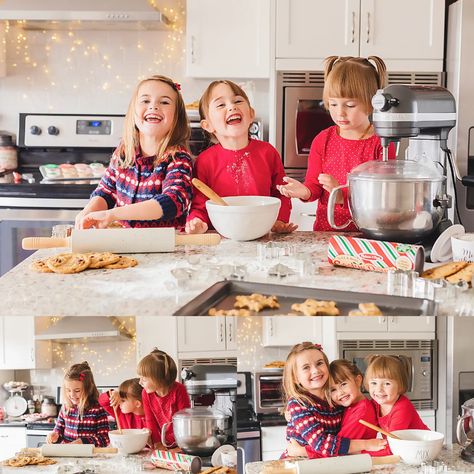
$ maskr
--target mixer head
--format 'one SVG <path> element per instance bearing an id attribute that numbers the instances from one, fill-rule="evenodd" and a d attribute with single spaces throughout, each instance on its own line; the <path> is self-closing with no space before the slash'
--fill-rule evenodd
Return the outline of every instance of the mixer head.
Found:
<path id="1" fill-rule="evenodd" d="M 390 142 L 397 142 L 402 138 L 412 138 L 416 137 L 422 139 L 428 136 L 439 140 L 441 149 L 447 150 L 447 139 L 449 132 L 456 124 L 456 104 L 453 96 L 447 89 L 438 86 L 416 85 L 390 85 L 383 89 L 379 89 L 372 99 L 373 112 L 372 119 L 376 134 L 381 138 L 382 146 L 387 147 Z"/>

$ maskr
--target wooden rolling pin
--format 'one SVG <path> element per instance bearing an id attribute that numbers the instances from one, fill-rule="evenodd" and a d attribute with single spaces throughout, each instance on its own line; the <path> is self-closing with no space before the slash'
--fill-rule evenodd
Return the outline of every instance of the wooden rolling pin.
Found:
<path id="1" fill-rule="evenodd" d="M 91 444 L 76 444 L 70 443 L 68 444 L 46 444 L 38 448 L 28 448 L 28 452 L 39 454 L 46 457 L 91 457 L 97 454 L 116 454 L 119 449 L 112 447 L 107 447 L 103 448 L 97 447 Z"/>

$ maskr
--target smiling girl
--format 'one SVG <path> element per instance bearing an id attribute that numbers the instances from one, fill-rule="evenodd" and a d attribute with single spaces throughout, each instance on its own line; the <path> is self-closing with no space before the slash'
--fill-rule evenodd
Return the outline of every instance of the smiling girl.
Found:
<path id="1" fill-rule="evenodd" d="M 145 415 L 145 425 L 150 430 L 153 443 L 156 447 L 161 448 L 164 441 L 170 446 L 175 444 L 175 440 L 173 432 L 173 428 L 171 424 L 167 428 L 165 440 L 161 440 L 161 429 L 164 424 L 171 422 L 174 414 L 178 411 L 190 407 L 190 401 L 189 396 L 184 385 L 176 381 L 177 373 L 177 368 L 173 359 L 166 353 L 155 348 L 151 353 L 146 356 L 139 362 L 137 370 L 139 377 L 140 375 L 139 384 L 143 387 L 142 396 L 143 407 Z"/>
<path id="2" fill-rule="evenodd" d="M 385 446 L 386 441 L 378 439 L 351 439 L 339 435 L 343 413 L 343 406 L 331 406 L 325 398 L 328 389 L 329 377 L 329 362 L 320 345 L 309 342 L 304 342 L 294 346 L 287 358 L 283 375 L 283 387 L 287 404 L 286 409 L 289 419 L 287 426 L 287 441 L 294 440 L 297 444 L 289 444 L 287 455 L 301 455 L 301 446 L 305 447 L 307 454 L 314 458 L 357 453 L 363 450 L 377 451 Z M 291 450 L 294 445 L 295 451 Z"/>
<path id="3" fill-rule="evenodd" d="M 95 384 L 92 372 L 87 361 L 71 366 L 64 376 L 63 393 L 64 403 L 58 416 L 54 430 L 47 437 L 47 443 L 93 444 L 97 447 L 106 447 L 109 442 L 108 434 L 109 428 L 107 413 L 98 403 L 99 394 Z"/>
<path id="4" fill-rule="evenodd" d="M 249 129 L 255 117 L 255 113 L 246 94 L 241 87 L 229 80 L 217 80 L 209 85 L 201 98 L 199 105 L 201 120 L 201 126 L 217 143 L 200 154 L 195 163 L 194 175 L 222 196 L 273 196 L 280 199 L 281 207 L 272 231 L 283 233 L 294 231 L 297 227 L 289 222 L 291 206 L 289 199 L 281 195 L 277 189 L 277 184 L 283 184 L 284 170 L 281 157 L 273 146 L 265 142 L 249 138 Z M 207 199 L 199 190 L 194 197 L 186 226 L 186 233 L 204 233 L 211 225 L 205 205 Z"/>
<path id="5" fill-rule="evenodd" d="M 185 146 L 190 133 L 184 102 L 180 92 L 180 85 L 165 76 L 155 75 L 141 81 L 135 89 L 126 114 L 123 139 L 113 154 L 110 164 L 86 207 L 76 217 L 76 227 L 80 229 L 108 227 L 113 221 L 120 221 L 124 227 L 180 227 L 184 225 L 192 195 L 192 160 Z"/>

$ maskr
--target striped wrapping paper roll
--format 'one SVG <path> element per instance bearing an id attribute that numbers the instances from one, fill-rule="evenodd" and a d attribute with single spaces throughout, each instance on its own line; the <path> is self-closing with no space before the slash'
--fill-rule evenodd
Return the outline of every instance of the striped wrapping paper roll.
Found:
<path id="1" fill-rule="evenodd" d="M 423 271 L 424 259 L 424 248 L 420 245 L 416 245 L 392 242 L 380 241 L 339 235 L 335 235 L 329 239 L 328 256 L 329 263 L 336 265 L 371 271 L 385 272 L 391 269 L 410 270 L 414 270 L 420 273 Z"/>
<path id="2" fill-rule="evenodd" d="M 157 467 L 174 471 L 190 471 L 195 474 L 200 472 L 202 464 L 201 457 L 188 455 L 172 451 L 160 450 L 154 450 L 150 457 L 151 462 Z"/>

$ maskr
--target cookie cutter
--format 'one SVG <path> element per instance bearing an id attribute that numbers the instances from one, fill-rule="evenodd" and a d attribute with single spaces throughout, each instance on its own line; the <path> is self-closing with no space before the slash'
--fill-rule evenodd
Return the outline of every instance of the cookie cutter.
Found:
<path id="1" fill-rule="evenodd" d="M 289 276 L 295 275 L 296 273 L 293 269 L 283 264 L 279 263 L 269 268 L 268 272 L 268 276 L 275 276 L 279 278 L 283 278 Z"/>

